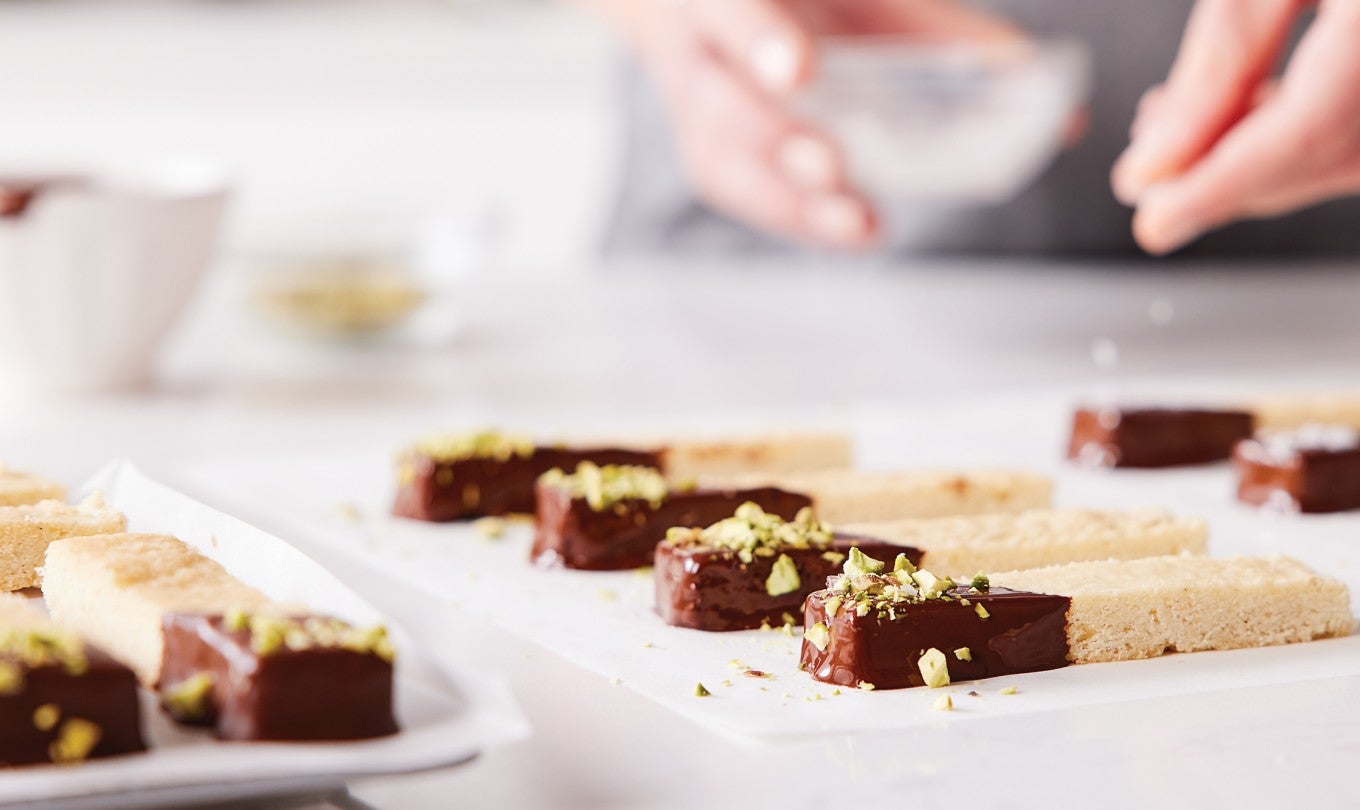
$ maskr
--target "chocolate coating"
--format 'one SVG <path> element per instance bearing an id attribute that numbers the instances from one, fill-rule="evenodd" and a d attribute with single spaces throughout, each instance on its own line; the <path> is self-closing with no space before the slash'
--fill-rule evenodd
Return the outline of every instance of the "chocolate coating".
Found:
<path id="1" fill-rule="evenodd" d="M 535 508 L 534 486 L 539 476 L 555 468 L 570 472 L 585 460 L 600 465 L 626 465 L 658 468 L 661 462 L 661 453 L 607 448 L 566 449 L 538 447 L 529 456 L 516 456 L 506 460 L 475 458 L 444 462 L 422 455 L 409 456 L 402 461 L 410 470 L 399 488 L 393 510 L 394 515 L 425 521 L 444 522 L 486 516 L 533 513 Z"/>
<path id="2" fill-rule="evenodd" d="M 952 682 L 1061 668 L 1069 663 L 1066 627 L 1070 598 L 994 588 L 987 592 L 973 594 L 965 588 L 954 592 L 971 602 L 935 600 L 897 606 L 895 618 L 881 617 L 872 612 L 861 617 L 845 605 L 828 621 L 824 601 L 832 594 L 824 589 L 809 596 L 805 606 L 805 626 L 821 622 L 829 628 L 831 638 L 824 652 L 806 639 L 802 643 L 801 665 L 815 680 L 854 688 L 867 681 L 877 689 L 891 689 L 925 685 L 917 663 L 925 652 L 933 647 L 945 654 Z M 968 646 L 972 661 L 958 660 L 953 651 Z M 974 606 L 980 604 L 991 614 L 986 620 L 979 617 Z"/>
<path id="3" fill-rule="evenodd" d="M 657 612 L 669 625 L 716 632 L 756 629 L 764 623 L 775 625 L 783 623 L 786 613 L 801 621 L 803 604 L 808 595 L 824 587 L 828 578 L 841 572 L 841 562 L 823 557 L 829 550 L 845 554 L 854 546 L 871 557 L 892 560 L 898 553 L 905 553 L 913 564 L 919 564 L 922 555 L 920 550 L 863 537 L 836 535 L 829 549 L 784 547 L 770 556 L 755 556 L 746 564 L 731 550 L 706 547 L 682 547 L 663 542 L 657 546 L 654 571 Z M 780 554 L 788 555 L 799 573 L 800 587 L 792 592 L 778 596 L 768 594 L 766 583 Z"/>
<path id="4" fill-rule="evenodd" d="M 1240 501 L 1256 505 L 1271 505 L 1306 513 L 1326 513 L 1360 509 L 1360 447 L 1341 449 L 1302 447 L 1283 454 L 1269 452 L 1256 439 L 1239 443 L 1234 452 L 1234 464 L 1239 478 L 1237 496 Z"/>
<path id="5" fill-rule="evenodd" d="M 131 670 L 100 651 L 86 645 L 87 671 L 75 676 L 58 664 L 23 669 L 23 687 L 15 694 L 0 695 L 0 767 L 51 762 L 50 746 L 58 737 L 62 721 L 78 717 L 99 726 L 100 736 L 89 757 L 100 758 L 145 751 L 141 730 L 136 676 Z M 53 727 L 45 731 L 35 725 L 34 714 L 39 706 L 54 704 L 60 711 L 60 718 Z"/>
<path id="6" fill-rule="evenodd" d="M 730 517 L 742 503 L 754 502 L 767 512 L 792 520 L 800 509 L 811 505 L 810 497 L 770 487 L 742 490 L 698 490 L 671 493 L 657 508 L 642 499 L 627 499 L 600 511 L 593 510 L 584 498 L 575 498 L 567 488 L 548 484 L 538 486 L 537 493 L 536 530 L 531 559 L 542 564 L 560 564 L 569 568 L 596 570 L 617 570 L 651 566 L 657 546 L 671 527 L 702 527 Z"/>
<path id="7" fill-rule="evenodd" d="M 337 648 L 290 649 L 285 646 L 263 657 L 251 650 L 249 630 L 231 631 L 224 627 L 222 617 L 197 614 L 170 614 L 164 618 L 165 648 L 160 688 L 162 695 L 198 673 L 209 673 L 214 681 L 207 713 L 198 718 L 176 717 L 182 723 L 214 726 L 218 737 L 227 740 L 275 740 L 286 741 L 362 739 L 393 734 L 399 730 L 393 715 L 393 665 L 376 655 Z"/>
<path id="8" fill-rule="evenodd" d="M 1241 411 L 1177 409 L 1127 409 L 1109 408 L 1079 408 L 1074 415 L 1068 450 L 1068 458 L 1097 466 L 1149 468 L 1203 464 L 1229 459 L 1235 442 L 1251 437 L 1254 427 L 1254 415 Z"/>

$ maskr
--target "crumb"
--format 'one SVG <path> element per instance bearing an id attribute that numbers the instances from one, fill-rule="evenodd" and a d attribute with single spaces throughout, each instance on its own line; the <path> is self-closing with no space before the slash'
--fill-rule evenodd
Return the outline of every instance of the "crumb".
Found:
<path id="1" fill-rule="evenodd" d="M 966 694 L 971 697 L 975 698 L 980 697 L 980 694 L 976 691 L 970 691 Z"/>
<path id="2" fill-rule="evenodd" d="M 931 707 L 934 711 L 953 711 L 953 704 L 950 695 L 946 694 L 936 698 Z"/>
<path id="3" fill-rule="evenodd" d="M 1018 693 L 1018 689 L 1013 686 L 1008 686 L 999 690 L 999 694 L 1004 695 L 1014 695 Z"/>
<path id="4" fill-rule="evenodd" d="M 618 595 L 614 590 L 603 588 L 601 588 L 596 591 L 596 596 L 603 601 L 615 601 L 618 599 Z"/>
<path id="5" fill-rule="evenodd" d="M 505 519 L 497 517 L 484 517 L 472 522 L 473 529 L 482 537 L 489 540 L 499 539 L 503 537 L 507 527 L 507 523 Z"/>
<path id="6" fill-rule="evenodd" d="M 621 678 L 615 677 L 610 679 L 609 683 L 614 686 L 618 686 L 622 684 Z"/>
<path id="7" fill-rule="evenodd" d="M 349 501 L 344 501 L 339 504 L 338 509 L 341 518 L 350 523 L 359 523 L 363 521 L 364 517 L 361 509 L 355 504 Z"/>

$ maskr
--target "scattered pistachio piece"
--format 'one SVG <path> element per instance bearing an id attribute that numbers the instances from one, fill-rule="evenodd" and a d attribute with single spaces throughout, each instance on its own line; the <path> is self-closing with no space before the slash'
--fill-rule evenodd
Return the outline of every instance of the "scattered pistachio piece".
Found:
<path id="1" fill-rule="evenodd" d="M 200 672 L 166 689 L 161 698 L 168 712 L 178 720 L 200 720 L 209 716 L 212 708 L 211 699 L 214 686 L 213 676 L 206 672 Z"/>
<path id="2" fill-rule="evenodd" d="M 918 661 L 918 668 L 926 686 L 932 688 L 937 688 L 945 686 L 951 683 L 947 665 L 947 661 L 943 653 L 938 648 L 929 648 Z"/>
<path id="3" fill-rule="evenodd" d="M 22 669 L 16 664 L 5 661 L 0 661 L 0 695 L 12 695 L 21 692 L 24 686 L 24 679 Z"/>
<path id="4" fill-rule="evenodd" d="M 1013 695 L 1017 694 L 1018 690 L 1015 686 L 1008 686 L 999 690 L 999 694 L 1004 695 Z"/>
<path id="5" fill-rule="evenodd" d="M 701 682 L 696 684 L 693 693 L 695 697 L 706 697 L 711 695 L 711 693 Z"/>
<path id="6" fill-rule="evenodd" d="M 613 677 L 615 678 L 611 678 L 609 683 L 614 686 L 618 686 L 622 684 L 622 679 L 618 677 Z"/>
<path id="7" fill-rule="evenodd" d="M 990 586 L 990 583 L 988 575 L 982 572 L 978 572 L 973 577 L 971 581 L 971 587 L 976 590 L 988 590 Z"/>
<path id="8" fill-rule="evenodd" d="M 905 573 L 908 577 L 915 572 L 916 568 L 910 561 L 905 553 L 899 553 L 894 562 L 893 573 Z"/>
<path id="9" fill-rule="evenodd" d="M 725 687 L 730 687 L 733 685 L 733 681 L 729 679 L 725 679 L 719 684 Z"/>
<path id="10" fill-rule="evenodd" d="M 804 638 L 820 651 L 824 652 L 827 648 L 831 639 L 831 635 L 828 627 L 823 622 L 818 622 L 805 629 Z"/>
<path id="11" fill-rule="evenodd" d="M 936 698 L 931 707 L 934 711 L 953 711 L 953 703 L 950 695 L 944 694 Z"/>
<path id="12" fill-rule="evenodd" d="M 40 731 L 47 732 L 55 728 L 61 717 L 60 707 L 54 703 L 46 703 L 39 706 L 34 710 L 32 718 L 34 727 Z"/>
<path id="13" fill-rule="evenodd" d="M 970 648 L 965 646 L 954 650 L 955 658 L 961 661 L 972 661 L 972 654 Z"/>
<path id="14" fill-rule="evenodd" d="M 505 518 L 490 516 L 480 518 L 473 522 L 473 528 L 483 539 L 493 540 L 502 538 L 505 534 L 507 526 Z"/>
<path id="15" fill-rule="evenodd" d="M 857 688 L 863 691 L 872 691 L 876 688 L 874 684 L 866 681 L 861 681 Z"/>
<path id="16" fill-rule="evenodd" d="M 986 619 L 990 617 L 990 614 L 987 610 L 980 602 L 974 605 L 975 612 L 980 619 Z"/>
<path id="17" fill-rule="evenodd" d="M 884 569 L 886 564 L 865 555 L 858 547 L 852 547 L 844 564 L 843 569 L 844 573 L 850 577 L 881 573 Z"/>
<path id="18" fill-rule="evenodd" d="M 98 743 L 102 735 L 102 729 L 96 724 L 80 718 L 73 717 L 64 722 L 58 732 L 57 739 L 48 747 L 49 758 L 56 763 L 73 763 L 85 760 Z"/>
<path id="19" fill-rule="evenodd" d="M 780 554 L 773 565 L 771 572 L 765 583 L 765 587 L 767 594 L 773 597 L 780 596 L 797 591 L 801 585 L 801 580 L 797 567 L 792 558 L 785 554 Z"/>
<path id="20" fill-rule="evenodd" d="M 365 519 L 362 511 L 355 503 L 348 501 L 344 501 L 339 504 L 339 511 L 341 518 L 350 523 L 360 523 Z"/>
<path id="21" fill-rule="evenodd" d="M 616 601 L 618 597 L 617 593 L 611 589 L 601 588 L 596 591 L 596 596 L 603 601 Z"/>
<path id="22" fill-rule="evenodd" d="M 822 553 L 821 557 L 834 566 L 838 566 L 842 564 L 845 559 L 846 555 L 842 553 L 834 551 L 829 551 Z"/>

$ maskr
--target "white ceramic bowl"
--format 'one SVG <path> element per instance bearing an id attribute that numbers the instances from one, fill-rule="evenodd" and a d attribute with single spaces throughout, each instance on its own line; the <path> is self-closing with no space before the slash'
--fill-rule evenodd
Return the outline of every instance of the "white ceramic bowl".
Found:
<path id="1" fill-rule="evenodd" d="M 19 216 L 0 218 L 0 379 L 13 390 L 58 391 L 106 390 L 133 386 L 149 380 L 160 345 L 215 255 L 227 197 L 223 174 L 202 163 L 178 163 L 147 172 L 76 173 L 81 182 L 55 185 L 39 192 Z"/>
<path id="2" fill-rule="evenodd" d="M 877 200 L 951 205 L 996 204 L 1013 198 L 1035 179 L 1060 151 L 1069 121 L 1089 93 L 1091 62 L 1083 45 L 1070 41 L 1038 41 L 1009 46 L 916 43 L 896 38 L 834 38 L 823 41 L 817 80 L 796 101 L 799 111 L 834 134 L 844 151 L 856 185 Z"/>

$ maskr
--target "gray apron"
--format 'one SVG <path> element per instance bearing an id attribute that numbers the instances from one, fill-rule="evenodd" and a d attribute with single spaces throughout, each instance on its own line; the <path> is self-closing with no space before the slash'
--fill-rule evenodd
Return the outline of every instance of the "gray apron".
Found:
<path id="1" fill-rule="evenodd" d="M 1087 42 L 1095 59 L 1090 128 L 1083 142 L 1060 156 L 1041 179 L 1015 200 L 993 207 L 959 209 L 915 208 L 891 212 L 896 227 L 889 245 L 890 253 L 1086 255 L 1122 255 L 1138 253 L 1130 233 L 1131 211 L 1114 200 L 1108 182 L 1110 167 L 1127 143 L 1129 125 L 1142 92 L 1165 77 L 1175 55 L 1191 3 L 1162 0 L 1130 6 L 1079 0 L 994 0 L 987 4 L 1041 36 L 1074 36 Z M 628 136 L 625 171 L 604 247 L 606 255 L 664 254 L 795 256 L 803 251 L 712 211 L 694 195 L 680 167 L 665 116 L 643 75 L 631 69 L 626 78 Z M 1201 239 L 1181 255 L 1360 255 L 1360 201 L 1344 199 L 1274 220 L 1239 223 Z"/>

